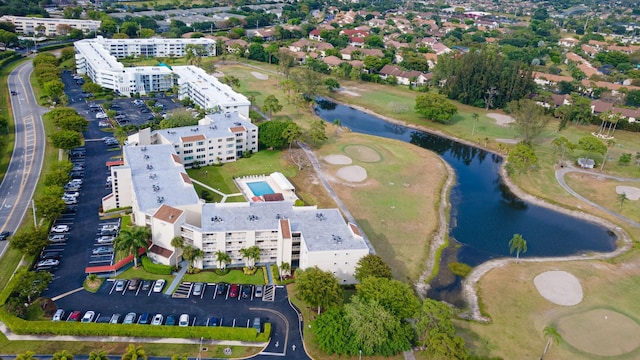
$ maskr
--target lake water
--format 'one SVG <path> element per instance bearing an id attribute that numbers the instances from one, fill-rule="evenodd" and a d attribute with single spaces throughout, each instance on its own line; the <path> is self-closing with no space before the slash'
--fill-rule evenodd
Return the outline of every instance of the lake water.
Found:
<path id="1" fill-rule="evenodd" d="M 501 157 L 483 150 L 445 138 L 391 123 L 361 111 L 321 99 L 315 111 L 320 117 L 329 122 L 339 119 L 342 125 L 356 132 L 406 141 L 437 153 L 455 169 L 457 184 L 452 188 L 450 200 L 452 205 L 450 223 L 451 246 L 442 255 L 441 273 L 432 283 L 432 289 L 429 295 L 461 306 L 459 290 L 460 280 L 447 271 L 446 262 L 459 261 L 474 266 L 493 258 L 510 256 L 508 242 L 516 232 L 526 238 L 528 250 L 523 256 L 560 256 L 580 254 L 593 251 L 607 252 L 615 249 L 615 236 L 604 227 L 526 202 L 515 196 L 503 183 L 499 174 L 499 168 L 502 161 Z"/>

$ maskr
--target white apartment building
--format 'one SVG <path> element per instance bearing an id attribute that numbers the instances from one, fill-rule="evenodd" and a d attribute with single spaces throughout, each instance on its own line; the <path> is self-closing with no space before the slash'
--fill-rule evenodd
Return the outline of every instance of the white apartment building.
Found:
<path id="1" fill-rule="evenodd" d="M 101 27 L 101 20 L 62 19 L 60 18 L 47 18 L 25 17 L 5 15 L 0 17 L 0 21 L 13 23 L 16 28 L 16 32 L 28 35 L 37 35 L 54 36 L 63 34 L 62 29 L 67 26 L 74 29 L 79 29 L 84 33 L 95 32 Z"/>
<path id="2" fill-rule="evenodd" d="M 118 57 L 135 56 L 167 56 L 165 51 L 175 51 L 175 55 L 183 56 L 186 45 L 191 44 L 208 44 L 215 55 L 215 41 L 208 39 L 106 39 L 99 37 L 95 39 L 85 39 L 74 43 L 77 73 L 86 74 L 96 83 L 106 88 L 111 89 L 122 95 L 132 96 L 136 93 L 143 95 L 153 92 L 167 91 L 177 85 L 179 99 L 190 98 L 194 103 L 210 112 L 231 113 L 236 112 L 248 118 L 250 103 L 244 95 L 237 93 L 229 86 L 218 81 L 215 77 L 208 74 L 200 68 L 193 66 L 156 66 L 126 67 L 118 61 Z"/>
<path id="3" fill-rule="evenodd" d="M 202 166 L 228 162 L 233 162 L 242 157 L 245 152 L 258 152 L 258 127 L 251 123 L 249 119 L 237 113 L 227 113 L 223 114 L 210 114 L 199 121 L 199 125 L 157 130 L 146 128 L 141 130 L 137 133 L 129 136 L 128 143 L 139 145 L 171 144 L 184 167 L 191 167 L 196 161 Z"/>
<path id="4" fill-rule="evenodd" d="M 152 243 L 147 255 L 154 261 L 172 266 L 181 261 L 181 250 L 173 247 L 170 241 L 177 236 L 182 237 L 185 243 L 203 250 L 204 256 L 196 262 L 195 266 L 201 268 L 212 268 L 219 267 L 216 257 L 218 250 L 228 254 L 231 259 L 230 266 L 240 266 L 245 264 L 239 249 L 256 246 L 260 248 L 260 263 L 289 263 L 294 268 L 306 268 L 315 266 L 332 272 L 344 284 L 356 283 L 354 275 L 357 262 L 371 251 L 356 224 L 346 223 L 338 209 L 318 209 L 314 206 L 293 206 L 292 202 L 284 201 L 247 203 L 206 203 L 198 198 L 192 183 L 186 172 L 174 145 L 170 144 L 138 145 L 131 143 L 123 148 L 123 165 L 112 168 L 113 193 L 103 198 L 103 210 L 128 206 L 132 206 L 132 222 L 137 225 L 151 227 Z"/>

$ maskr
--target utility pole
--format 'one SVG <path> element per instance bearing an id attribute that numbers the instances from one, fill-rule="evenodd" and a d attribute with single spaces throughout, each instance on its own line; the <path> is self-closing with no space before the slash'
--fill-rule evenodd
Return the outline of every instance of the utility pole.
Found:
<path id="1" fill-rule="evenodd" d="M 33 214 L 34 223 L 34 227 L 37 228 L 37 222 L 36 213 L 36 209 L 35 204 L 33 199 L 32 198 L 31 202 Z"/>

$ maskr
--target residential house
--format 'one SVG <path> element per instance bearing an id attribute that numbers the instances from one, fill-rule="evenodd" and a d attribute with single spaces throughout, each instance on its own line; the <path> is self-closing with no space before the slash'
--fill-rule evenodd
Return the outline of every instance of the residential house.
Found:
<path id="1" fill-rule="evenodd" d="M 580 41 L 574 38 L 562 38 L 558 43 L 559 45 L 564 47 L 567 48 L 571 48 L 579 44 L 581 42 Z"/>
<path id="2" fill-rule="evenodd" d="M 407 71 L 397 66 L 388 64 L 383 67 L 379 72 L 380 77 L 386 80 L 390 76 L 394 76 L 397 80 L 397 84 L 408 85 L 412 82 L 415 84 L 424 84 L 431 79 L 431 74 L 427 74 L 417 71 Z"/>
<path id="3" fill-rule="evenodd" d="M 625 118 L 630 122 L 634 122 L 640 120 L 640 108 L 629 108 L 617 107 L 615 104 L 602 101 L 603 100 L 593 100 L 591 104 L 592 113 L 596 115 L 604 112 L 610 111 L 615 114 L 618 114 Z"/>

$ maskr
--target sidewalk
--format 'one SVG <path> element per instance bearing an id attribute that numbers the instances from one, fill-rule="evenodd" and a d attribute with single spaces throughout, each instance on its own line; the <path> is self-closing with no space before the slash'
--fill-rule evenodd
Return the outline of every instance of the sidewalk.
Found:
<path id="1" fill-rule="evenodd" d="M 186 273 L 189 267 L 189 266 L 186 260 L 184 260 L 179 264 L 181 268 L 172 282 L 167 288 L 165 292 L 166 295 L 172 295 L 172 294 L 177 286 L 181 283 L 183 277 Z"/>

